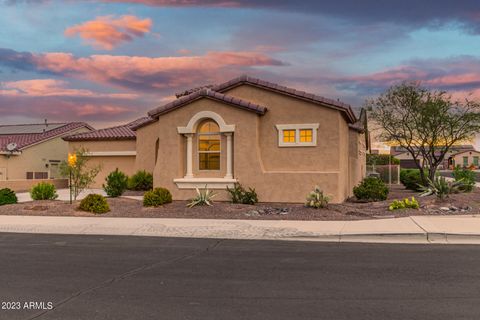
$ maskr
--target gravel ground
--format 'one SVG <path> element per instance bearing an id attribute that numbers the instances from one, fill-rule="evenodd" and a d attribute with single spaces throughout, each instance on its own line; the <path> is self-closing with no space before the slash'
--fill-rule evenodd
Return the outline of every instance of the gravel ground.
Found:
<path id="1" fill-rule="evenodd" d="M 300 204 L 270 203 L 260 203 L 254 206 L 238 204 L 232 204 L 225 202 L 215 202 L 213 206 L 199 206 L 192 208 L 186 208 L 186 201 L 178 201 L 156 208 L 144 208 L 140 201 L 122 198 L 107 198 L 111 211 L 100 216 L 105 217 L 140 217 L 163 218 L 195 218 L 218 219 L 251 219 L 274 220 L 351 220 L 399 217 L 414 215 L 443 215 L 466 214 L 480 214 L 480 191 L 477 187 L 473 193 L 456 194 L 443 201 L 438 201 L 433 197 L 417 198 L 421 206 L 419 210 L 408 209 L 404 210 L 388 211 L 388 207 L 392 200 L 418 195 L 416 193 L 406 190 L 401 186 L 393 185 L 387 201 L 371 203 L 346 202 L 341 204 L 330 204 L 327 209 L 315 209 L 307 208 Z M 78 202 L 72 205 L 67 202 L 59 201 L 33 201 L 20 204 L 0 206 L 0 215 L 88 216 L 94 216 L 94 214 L 77 210 Z M 446 207 L 452 209 L 446 211 Z"/>

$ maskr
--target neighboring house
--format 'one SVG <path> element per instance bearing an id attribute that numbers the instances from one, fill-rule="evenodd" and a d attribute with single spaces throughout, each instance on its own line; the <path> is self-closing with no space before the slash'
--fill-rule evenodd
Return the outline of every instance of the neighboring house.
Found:
<path id="1" fill-rule="evenodd" d="M 76 134 L 67 136 L 62 139 L 69 142 L 69 148 L 70 152 L 81 149 L 85 150 L 90 158 L 88 164 L 90 167 L 97 166 L 101 166 L 101 170 L 97 176 L 92 187 L 101 188 L 106 176 L 117 168 L 128 175 L 134 174 L 136 150 L 136 133 L 130 128 L 152 119 L 144 117 L 123 125 Z"/>
<path id="2" fill-rule="evenodd" d="M 480 152 L 475 150 L 465 150 L 467 151 L 463 151 L 452 154 L 448 159 L 450 167 L 452 170 L 455 166 L 459 166 L 465 168 L 473 167 L 475 168 L 479 168 L 479 166 Z"/>
<path id="3" fill-rule="evenodd" d="M 317 185 L 328 195 L 332 197 L 332 202 L 340 202 L 351 196 L 353 187 L 360 182 L 366 173 L 366 141 L 365 136 L 366 120 L 365 111 L 358 120 L 350 106 L 341 102 L 246 76 L 243 76 L 210 88 L 201 88 L 149 112 L 150 119 L 132 128 L 136 133 L 136 169 L 144 169 L 153 173 L 155 187 L 162 186 L 171 190 L 174 199 L 185 200 L 195 195 L 195 188 L 225 189 L 238 181 L 245 186 L 255 188 L 262 202 L 304 202 L 308 193 Z M 100 143 L 101 149 L 91 147 L 91 151 L 113 151 L 113 143 Z M 216 199 L 226 199 L 226 192 L 221 192 Z"/>
<path id="4" fill-rule="evenodd" d="M 0 181 L 46 179 L 51 179 L 60 178 L 58 168 L 60 162 L 67 159 L 68 151 L 68 143 L 62 140 L 62 137 L 76 133 L 92 131 L 94 129 L 87 124 L 80 122 L 72 122 L 70 123 L 55 123 L 33 124 L 5 125 L 0 125 Z"/>
<path id="5" fill-rule="evenodd" d="M 394 157 L 399 159 L 401 168 L 417 168 L 413 159 L 410 153 L 403 148 L 398 146 L 396 147 L 392 147 L 392 151 L 391 153 Z M 470 151 L 474 150 L 472 145 L 455 145 L 450 148 L 446 154 L 442 163 L 440 164 L 439 169 L 452 169 L 452 155 L 460 153 L 466 151 Z M 417 161 L 422 164 L 424 160 L 421 156 Z M 440 156 L 440 153 L 437 152 L 437 156 Z"/>

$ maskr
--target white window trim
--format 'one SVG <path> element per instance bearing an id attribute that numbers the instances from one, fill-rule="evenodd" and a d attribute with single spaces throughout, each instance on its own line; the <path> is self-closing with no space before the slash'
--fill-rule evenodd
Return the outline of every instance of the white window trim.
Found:
<path id="1" fill-rule="evenodd" d="M 205 188 L 206 185 L 208 189 L 225 189 L 228 187 L 233 188 L 238 179 L 228 178 L 180 178 L 173 180 L 179 189 L 193 189 L 197 188 L 201 189 Z"/>
<path id="2" fill-rule="evenodd" d="M 276 127 L 278 131 L 278 147 L 309 147 L 317 145 L 317 133 L 319 126 L 318 122 L 313 124 L 277 124 Z M 300 129 L 312 129 L 312 142 L 300 142 Z M 283 130 L 295 130 L 295 142 L 291 143 L 285 142 L 283 140 Z"/>

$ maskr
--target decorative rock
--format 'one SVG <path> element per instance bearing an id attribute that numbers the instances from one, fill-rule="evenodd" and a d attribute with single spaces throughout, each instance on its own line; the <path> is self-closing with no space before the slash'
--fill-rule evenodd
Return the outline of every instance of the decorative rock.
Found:
<path id="1" fill-rule="evenodd" d="M 439 209 L 443 211 L 450 211 L 450 208 L 448 207 L 440 207 Z"/>

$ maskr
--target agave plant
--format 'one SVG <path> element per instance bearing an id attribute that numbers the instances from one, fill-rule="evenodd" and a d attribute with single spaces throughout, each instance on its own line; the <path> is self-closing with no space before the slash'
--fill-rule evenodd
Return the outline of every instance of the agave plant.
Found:
<path id="1" fill-rule="evenodd" d="M 437 198 L 441 199 L 448 198 L 450 194 L 459 193 L 464 184 L 462 179 L 455 181 L 448 181 L 442 176 L 437 176 L 433 181 L 427 178 L 427 182 L 428 182 L 427 186 L 420 186 L 420 190 L 421 192 L 420 196 L 423 197 L 433 195 L 437 196 Z"/>
<path id="2" fill-rule="evenodd" d="M 324 195 L 323 191 L 318 187 L 320 186 L 315 186 L 314 190 L 308 194 L 306 201 L 305 206 L 315 208 L 326 208 L 330 199 L 328 196 Z"/>
<path id="3" fill-rule="evenodd" d="M 198 205 L 206 205 L 211 206 L 213 202 L 212 200 L 216 195 L 217 194 L 207 188 L 206 184 L 204 189 L 200 190 L 196 188 L 197 195 L 195 198 L 191 199 L 189 203 L 188 202 L 187 207 L 191 208 Z"/>

